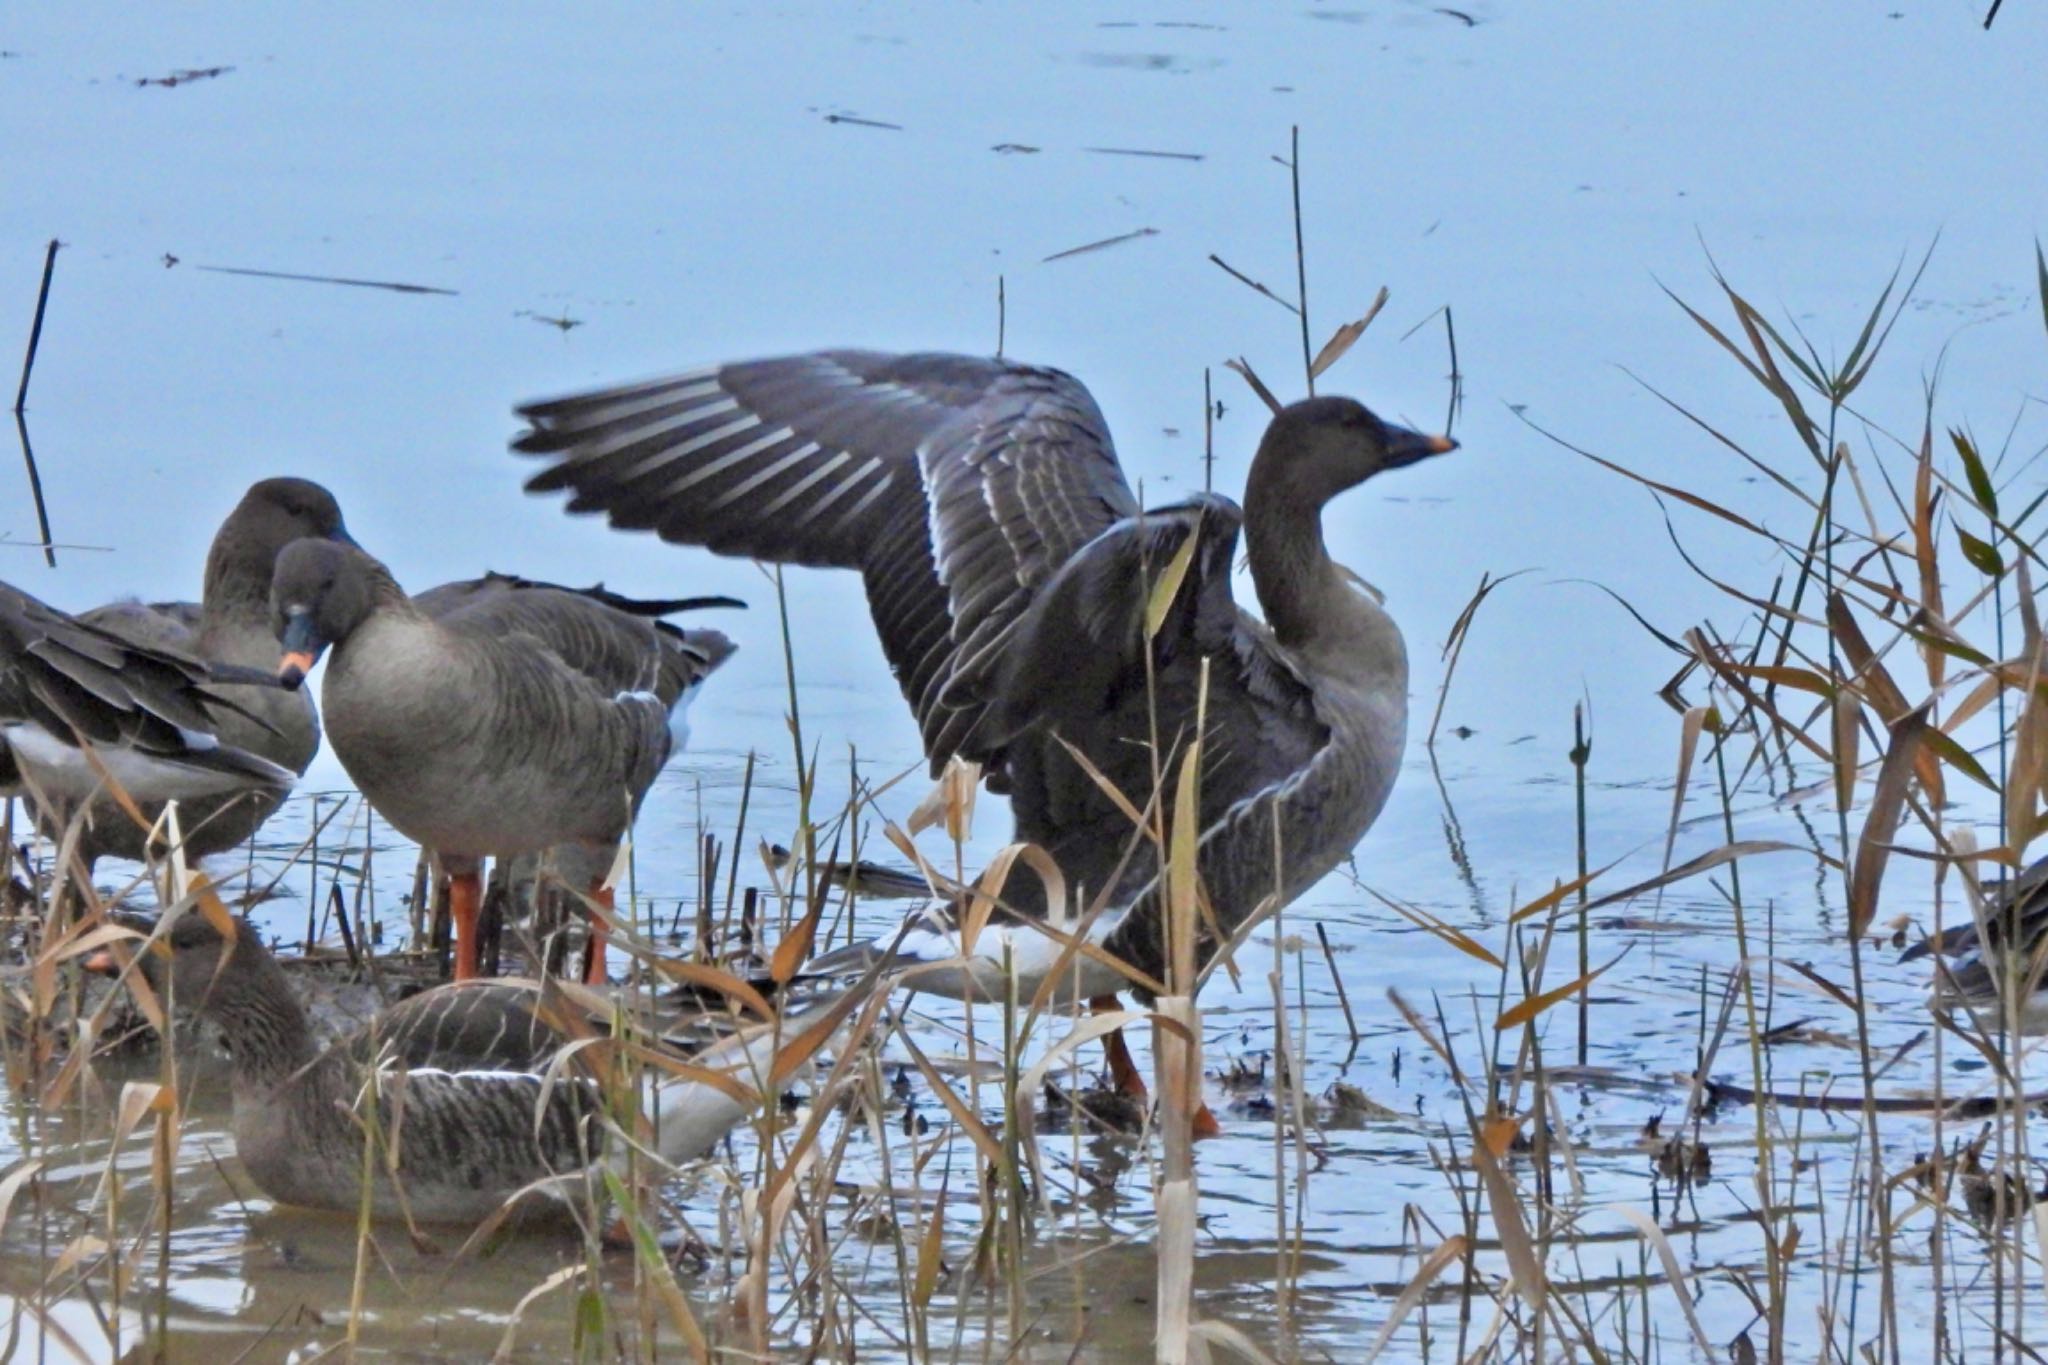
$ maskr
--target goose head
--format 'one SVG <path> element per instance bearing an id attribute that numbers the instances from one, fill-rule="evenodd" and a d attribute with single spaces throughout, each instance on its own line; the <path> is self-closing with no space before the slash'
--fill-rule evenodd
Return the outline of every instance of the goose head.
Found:
<path id="1" fill-rule="evenodd" d="M 241 590 L 262 602 L 267 595 L 277 554 L 287 545 L 300 538 L 321 538 L 354 545 L 336 498 L 320 484 L 300 478 L 276 476 L 253 484 L 223 523 L 209 551 L 205 577 L 206 599 L 214 601 L 224 592 L 234 593 L 240 584 L 252 585 Z"/>
<path id="2" fill-rule="evenodd" d="M 194 910 L 182 916 L 163 939 L 140 952 L 136 969 L 161 996 L 168 991 L 185 1008 L 234 1015 L 236 1006 L 259 990 L 259 958 L 269 956 L 256 938 L 256 932 L 242 917 L 231 918 L 232 937 L 225 935 L 204 914 Z M 119 962 L 104 949 L 85 958 L 86 969 L 105 975 L 118 974 Z"/>
<path id="3" fill-rule="evenodd" d="M 1381 419 L 1353 398 L 1332 396 L 1311 398 L 1288 405 L 1273 416 L 1253 464 L 1253 483 L 1283 489 L 1314 507 L 1380 473 L 1458 448 L 1450 437 L 1423 433 Z"/>
<path id="4" fill-rule="evenodd" d="M 300 539 L 290 544 L 278 555 L 270 593 L 272 629 L 284 649 L 277 676 L 287 688 L 298 688 L 326 648 L 345 639 L 369 616 L 377 604 L 379 582 L 389 578 L 379 563 L 351 543 L 322 539 Z"/>

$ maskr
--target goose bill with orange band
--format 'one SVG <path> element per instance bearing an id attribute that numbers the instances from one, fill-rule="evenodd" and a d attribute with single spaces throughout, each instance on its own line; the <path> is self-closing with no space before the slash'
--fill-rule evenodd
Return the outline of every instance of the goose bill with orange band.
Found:
<path id="1" fill-rule="evenodd" d="M 320 637 L 309 611 L 287 609 L 280 637 L 283 651 L 277 670 L 278 680 L 288 689 L 298 689 L 313 668 L 328 642 Z"/>

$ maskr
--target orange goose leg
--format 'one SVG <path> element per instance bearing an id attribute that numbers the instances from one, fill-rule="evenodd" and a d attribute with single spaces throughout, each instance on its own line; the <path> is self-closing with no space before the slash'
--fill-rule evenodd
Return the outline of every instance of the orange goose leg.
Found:
<path id="1" fill-rule="evenodd" d="M 454 948 L 454 981 L 473 980 L 480 975 L 478 929 L 483 891 L 481 871 L 477 870 L 451 874 L 449 881 L 449 902 Z"/>
<path id="2" fill-rule="evenodd" d="M 1119 1091 L 1143 1103 L 1149 1101 L 1149 1090 L 1129 1051 L 1120 1028 L 1102 1039 L 1112 1082 Z M 1219 1136 L 1223 1130 L 1205 1101 L 1191 1119 L 1192 1135 L 1195 1140 Z M 1089 1002 L 1092 1010 L 1098 1013 L 1114 1011 L 1122 1007 L 1116 995 L 1095 997 Z"/>
<path id="3" fill-rule="evenodd" d="M 600 880 L 590 889 L 589 896 L 602 909 L 603 915 L 591 914 L 584 961 L 583 981 L 586 985 L 601 987 L 607 983 L 606 950 L 609 932 L 608 917 L 615 908 L 614 890 Z"/>

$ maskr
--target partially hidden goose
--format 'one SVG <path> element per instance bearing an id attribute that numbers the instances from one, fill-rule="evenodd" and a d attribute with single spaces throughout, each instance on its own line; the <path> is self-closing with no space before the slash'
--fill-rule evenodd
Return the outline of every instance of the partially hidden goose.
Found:
<path id="1" fill-rule="evenodd" d="M 1016 838 L 1044 846 L 1085 903 L 1103 900 L 1090 934 L 1156 983 L 1164 978 L 1162 891 L 1156 852 L 1069 753 L 1069 743 L 1142 808 L 1191 736 L 1204 660 L 1210 669 L 1198 816 L 1200 876 L 1215 914 L 1206 950 L 1299 894 L 1348 855 L 1381 810 L 1403 757 L 1408 677 L 1402 636 L 1372 590 L 1328 555 L 1319 514 L 1329 499 L 1375 475 L 1455 448 L 1455 442 L 1386 423 L 1351 398 L 1323 397 L 1292 404 L 1274 415 L 1250 469 L 1243 507 L 1211 494 L 1141 513 L 1096 405 L 1081 383 L 1057 370 L 966 356 L 835 351 L 737 364 L 525 406 L 517 450 L 549 459 L 528 490 L 573 492 L 569 508 L 721 553 L 861 571 L 883 649 L 917 718 L 934 772 L 955 755 L 979 762 L 1011 800 Z M 921 990 L 987 996 L 1008 962 L 1029 993 L 1064 950 L 1027 922 L 1049 912 L 1035 878 L 1024 874 L 1004 890 L 1016 920 L 988 925 L 965 956 L 949 907 L 875 943 L 910 962 L 951 963 L 916 975 Z M 1229 575 L 1241 531 L 1264 623 L 1235 605 Z M 1090 956 L 1080 959 L 1080 994 L 1111 994 L 1125 978 Z M 1148 641 L 1145 621 L 1154 583 L 1181 573 Z"/>
<path id="2" fill-rule="evenodd" d="M 2012 879 L 1984 888 L 1980 919 L 1973 915 L 1970 923 L 1952 926 L 1905 950 L 1901 962 L 1932 955 L 1955 960 L 1936 963 L 1936 980 L 1930 1003 L 1937 1011 L 1959 1011 L 1976 1017 L 1987 1032 L 2000 1033 L 2015 1023 L 2017 1032 L 2028 1035 L 2048 1034 L 2048 897 L 2048 858 L 2042 858 Z M 2005 1002 L 2008 993 L 2016 996 L 2016 1007 L 2008 1014 Z"/>
<path id="3" fill-rule="evenodd" d="M 223 522 L 208 552 L 200 602 L 117 602 L 82 613 L 80 620 L 143 645 L 171 648 L 206 661 L 271 674 L 276 662 L 276 641 L 269 622 L 269 590 L 278 551 L 305 536 L 349 540 L 339 504 L 325 487 L 302 478 L 276 477 L 254 483 Z M 302 775 L 318 751 L 320 727 L 310 695 L 273 685 L 215 688 L 232 706 L 209 711 L 218 739 Z M 240 846 L 276 811 L 286 792 L 266 787 L 226 793 L 182 804 L 179 821 L 187 857 L 203 857 Z M 89 868 L 99 856 L 143 859 L 144 831 L 110 799 L 103 797 L 91 805 L 78 850 Z M 161 802 L 142 802 L 142 813 L 154 822 L 160 814 Z"/>
<path id="4" fill-rule="evenodd" d="M 326 730 L 333 751 L 367 801 L 401 833 L 431 850 L 449 882 L 458 981 L 476 976 L 482 859 L 535 853 L 559 845 L 583 845 L 604 869 L 656 775 L 685 742 L 688 700 L 735 647 L 717 630 L 685 630 L 622 609 L 591 593 L 498 576 L 409 598 L 382 564 L 354 545 L 302 539 L 280 555 L 272 588 L 273 627 L 283 648 L 279 677 L 296 685 L 331 646 L 321 694 Z M 593 922 L 584 978 L 604 981 L 606 921 Z M 608 915 L 613 891 L 600 877 L 591 897 Z"/>
<path id="5" fill-rule="evenodd" d="M 478 1222 L 532 1185 L 540 1195 L 569 1200 L 581 1189 L 579 1174 L 600 1162 L 618 1162 L 625 1148 L 594 1077 L 560 1055 L 564 1042 L 605 1032 L 557 990 L 532 981 L 477 981 L 439 986 L 401 1001 L 334 1046 L 320 1050 L 283 970 L 245 920 L 225 918 L 226 934 L 197 909 L 185 913 L 136 958 L 152 987 L 217 1022 L 232 1052 L 233 1126 L 238 1156 L 257 1186 L 280 1203 L 353 1212 L 361 1206 L 366 1121 L 390 1148 L 377 1152 L 370 1198 L 374 1215 L 426 1222 Z M 645 1148 L 672 1165 L 703 1156 L 756 1109 L 783 1040 L 798 1038 L 828 1005 L 821 1003 L 778 1028 L 755 1024 L 676 1061 L 694 1068 L 649 1066 L 655 1090 Z M 121 970 L 119 957 L 103 951 L 86 964 L 109 974 Z"/>
<path id="6" fill-rule="evenodd" d="M 273 800 L 295 780 L 292 771 L 219 738 L 214 729 L 226 714 L 246 719 L 210 680 L 218 673 L 232 674 L 179 651 L 143 644 L 74 618 L 7 584 L 0 583 L 0 797 L 24 795 L 49 826 L 61 830 L 72 813 L 103 793 L 110 779 L 143 806 L 172 800 L 193 801 L 250 792 Z"/>

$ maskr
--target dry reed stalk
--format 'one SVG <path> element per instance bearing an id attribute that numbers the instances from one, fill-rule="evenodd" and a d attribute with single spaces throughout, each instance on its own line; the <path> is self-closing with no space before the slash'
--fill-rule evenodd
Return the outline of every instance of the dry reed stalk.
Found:
<path id="1" fill-rule="evenodd" d="M 1208 664 L 1204 661 L 1198 691 L 1195 734 L 1181 757 L 1167 855 L 1167 993 L 1155 1000 L 1154 1061 L 1159 1100 L 1161 1151 L 1159 1182 L 1155 1195 L 1157 1237 L 1157 1325 L 1155 1352 L 1160 1365 L 1186 1365 L 1192 1348 L 1194 1251 L 1198 1194 L 1193 1156 L 1193 1121 L 1202 1101 L 1201 1021 L 1191 992 L 1197 977 L 1197 924 L 1200 764 L 1207 716 Z"/>

